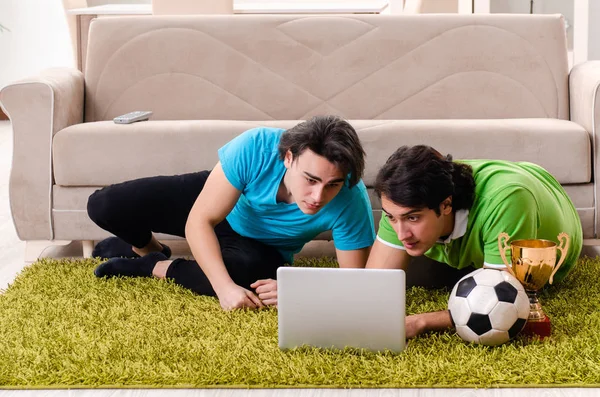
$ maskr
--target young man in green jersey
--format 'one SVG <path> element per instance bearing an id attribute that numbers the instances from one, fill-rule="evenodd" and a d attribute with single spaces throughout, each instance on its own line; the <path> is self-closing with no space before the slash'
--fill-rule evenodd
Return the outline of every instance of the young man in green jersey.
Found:
<path id="1" fill-rule="evenodd" d="M 564 189 L 549 173 L 539 166 L 531 163 L 494 160 L 475 160 L 453 161 L 450 155 L 444 156 L 429 146 L 400 147 L 387 161 L 378 174 L 374 189 L 381 199 L 383 213 L 377 237 L 368 259 L 367 268 L 408 269 L 411 257 L 424 256 L 463 271 L 483 267 L 505 267 L 498 248 L 498 235 L 506 231 L 512 240 L 538 238 L 556 241 L 559 233 L 566 232 L 571 240 L 566 259 L 553 279 L 560 282 L 570 270 L 579 256 L 582 246 L 582 229 L 579 216 Z M 412 337 L 424 332 L 450 328 L 452 324 L 448 310 L 407 316 L 406 335 Z"/>

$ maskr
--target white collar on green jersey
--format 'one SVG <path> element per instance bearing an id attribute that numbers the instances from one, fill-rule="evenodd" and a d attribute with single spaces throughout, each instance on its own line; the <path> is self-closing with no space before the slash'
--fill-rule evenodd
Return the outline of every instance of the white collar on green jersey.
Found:
<path id="1" fill-rule="evenodd" d="M 454 227 L 452 233 L 444 240 L 438 240 L 438 243 L 446 244 L 451 242 L 451 240 L 457 239 L 465 235 L 467 229 L 468 219 L 469 210 L 465 209 L 462 209 L 455 212 Z"/>

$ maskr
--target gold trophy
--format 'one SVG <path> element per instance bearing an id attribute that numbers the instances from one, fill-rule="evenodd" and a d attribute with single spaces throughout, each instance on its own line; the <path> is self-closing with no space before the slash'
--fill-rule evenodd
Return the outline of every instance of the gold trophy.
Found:
<path id="1" fill-rule="evenodd" d="M 570 238 L 565 232 L 558 234 L 559 247 L 554 241 L 539 239 L 527 239 L 515 240 L 508 244 L 509 237 L 508 233 L 501 233 L 498 237 L 498 243 L 500 254 L 509 272 L 521 282 L 528 295 L 530 303 L 530 314 L 525 327 L 520 333 L 530 336 L 538 336 L 542 339 L 551 335 L 551 323 L 549 317 L 544 313 L 537 297 L 537 292 L 548 282 L 552 285 L 554 276 L 564 261 L 569 247 Z M 505 253 L 510 247 L 511 253 L 511 265 L 507 260 Z M 561 251 L 560 260 L 556 262 L 557 249 Z"/>

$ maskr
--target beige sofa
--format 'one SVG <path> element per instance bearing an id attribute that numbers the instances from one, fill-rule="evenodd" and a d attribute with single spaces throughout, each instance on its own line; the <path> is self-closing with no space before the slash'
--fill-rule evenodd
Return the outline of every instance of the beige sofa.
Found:
<path id="1" fill-rule="evenodd" d="M 74 69 L 52 69 L 33 79 L 8 85 L 0 91 L 0 100 L 14 127 L 14 156 L 9 188 L 12 214 L 19 238 L 29 241 L 83 240 L 89 253 L 91 241 L 108 236 L 90 221 L 85 210 L 88 196 L 99 187 L 143 176 L 175 174 L 211 168 L 217 162 L 217 148 L 244 130 L 260 125 L 288 127 L 315 114 L 335 113 L 349 119 L 359 133 L 368 154 L 365 183 L 371 187 L 378 168 L 399 145 L 427 143 L 458 158 L 494 158 L 532 161 L 550 170 L 565 187 L 581 215 L 585 239 L 598 238 L 598 133 L 600 126 L 600 62 L 578 65 L 569 73 L 563 19 L 557 15 L 362 15 L 342 16 L 275 15 L 231 16 L 160 16 L 105 18 L 92 22 L 85 75 Z M 113 117 L 135 110 L 153 110 L 152 120 L 125 126 L 112 123 Z M 379 203 L 373 198 L 375 217 L 379 219 Z"/>

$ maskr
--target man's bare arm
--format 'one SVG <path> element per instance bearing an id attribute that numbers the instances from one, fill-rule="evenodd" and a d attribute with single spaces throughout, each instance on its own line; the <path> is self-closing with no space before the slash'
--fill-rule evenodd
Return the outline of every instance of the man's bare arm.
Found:
<path id="1" fill-rule="evenodd" d="M 407 270 L 411 258 L 405 250 L 392 247 L 384 244 L 378 240 L 376 240 L 371 249 L 366 266 L 368 268 L 391 269 L 398 269 Z"/>
<path id="2" fill-rule="evenodd" d="M 229 309 L 245 307 L 253 308 L 263 306 L 258 297 L 251 292 L 235 284 L 226 269 L 221 252 L 219 243 L 214 230 L 215 226 L 226 218 L 234 207 L 241 194 L 227 179 L 219 162 L 211 172 L 202 191 L 196 200 L 188 217 L 185 230 L 188 243 L 195 259 L 206 275 L 217 295 L 223 309 Z"/>
<path id="3" fill-rule="evenodd" d="M 340 268 L 364 268 L 367 262 L 368 256 L 369 258 L 370 247 L 354 250 L 342 250 L 336 249 L 336 254 L 338 263 Z"/>
<path id="4" fill-rule="evenodd" d="M 448 309 L 443 311 L 424 313 L 407 316 L 406 321 L 406 338 L 411 338 L 426 332 L 450 330 L 453 326 Z"/>
<path id="5" fill-rule="evenodd" d="M 449 312 L 445 311 L 431 312 L 412 315 L 406 317 L 406 338 L 412 338 L 418 335 L 426 332 L 446 330 L 452 328 L 452 323 Z M 411 258 L 405 250 L 400 249 L 388 246 L 377 240 L 373 246 L 367 264 L 367 268 L 401 269 L 407 270 Z"/>

